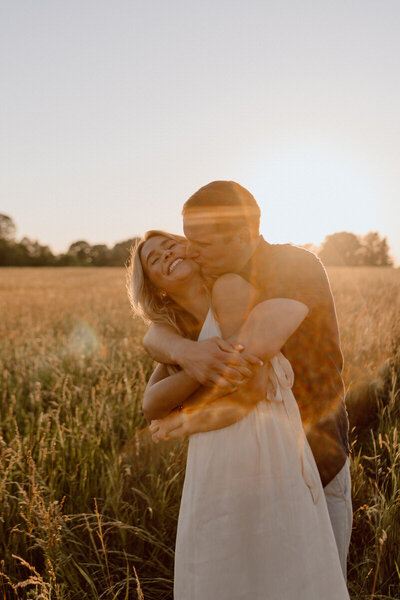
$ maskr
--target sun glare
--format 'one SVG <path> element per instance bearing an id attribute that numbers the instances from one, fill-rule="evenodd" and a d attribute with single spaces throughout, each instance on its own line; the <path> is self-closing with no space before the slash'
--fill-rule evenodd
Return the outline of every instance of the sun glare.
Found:
<path id="1" fill-rule="evenodd" d="M 290 146 L 270 153 L 261 161 L 248 185 L 259 203 L 262 211 L 261 232 L 271 242 L 320 243 L 326 235 L 337 231 L 346 230 L 356 233 L 364 233 L 374 228 L 377 219 L 379 196 L 377 189 L 377 183 L 367 165 L 358 160 L 356 156 L 343 153 L 334 148 L 327 149 L 316 146 L 307 148 Z"/>

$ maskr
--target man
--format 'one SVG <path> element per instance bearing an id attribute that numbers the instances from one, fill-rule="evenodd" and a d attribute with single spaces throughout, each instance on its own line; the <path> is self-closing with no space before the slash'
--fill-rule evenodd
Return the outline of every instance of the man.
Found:
<path id="1" fill-rule="evenodd" d="M 348 422 L 344 402 L 344 388 L 341 375 L 343 364 L 336 314 L 332 295 L 325 270 L 317 257 L 308 251 L 288 244 L 272 246 L 259 235 L 260 209 L 250 192 L 235 182 L 215 181 L 201 188 L 185 203 L 182 213 L 185 234 L 188 240 L 188 254 L 197 261 L 205 277 L 216 278 L 226 273 L 236 273 L 248 281 L 257 291 L 257 299 L 236 342 L 265 362 L 281 350 L 291 363 L 295 374 L 293 390 L 301 412 L 303 425 L 318 467 L 325 493 L 343 570 L 346 575 L 346 560 L 350 539 L 352 518 L 350 488 L 348 432 Z M 228 344 L 217 339 L 195 342 L 181 337 L 168 326 L 152 325 L 145 337 L 144 344 L 148 352 L 159 362 L 177 364 L 202 385 L 221 383 L 221 377 L 236 386 L 243 378 L 243 364 Z M 251 380 L 239 385 L 245 396 L 251 386 Z"/>

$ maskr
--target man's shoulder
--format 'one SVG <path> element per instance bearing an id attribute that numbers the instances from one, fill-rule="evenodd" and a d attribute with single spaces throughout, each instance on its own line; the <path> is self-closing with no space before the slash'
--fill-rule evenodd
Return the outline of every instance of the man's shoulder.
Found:
<path id="1" fill-rule="evenodd" d="M 318 269 L 324 266 L 318 256 L 309 250 L 305 248 L 289 243 L 281 244 L 269 244 L 265 242 L 261 246 L 260 258 L 262 256 L 267 260 L 268 258 L 275 263 L 281 263 L 283 267 L 286 264 L 300 267 L 302 265 L 309 268 L 313 267 Z"/>
<path id="2" fill-rule="evenodd" d="M 270 244 L 266 242 L 261 245 L 253 269 L 253 276 L 256 286 L 264 289 L 266 285 L 269 290 L 278 286 L 282 294 L 282 286 L 286 290 L 302 288 L 306 287 L 310 289 L 319 290 L 319 293 L 328 292 L 329 284 L 327 274 L 321 261 L 317 255 L 306 249 L 289 243 L 283 244 Z"/>
<path id="3" fill-rule="evenodd" d="M 319 260 L 316 254 L 305 248 L 300 246 L 295 245 L 291 243 L 287 243 L 283 244 L 270 244 L 271 251 L 275 254 L 281 254 L 282 256 L 293 257 L 307 257 Z"/>

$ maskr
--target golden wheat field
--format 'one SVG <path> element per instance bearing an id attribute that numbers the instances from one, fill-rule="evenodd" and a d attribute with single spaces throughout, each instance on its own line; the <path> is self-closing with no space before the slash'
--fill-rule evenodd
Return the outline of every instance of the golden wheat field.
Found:
<path id="1" fill-rule="evenodd" d="M 153 446 L 140 409 L 142 392 L 153 365 L 140 346 L 145 326 L 132 318 L 124 286 L 124 269 L 115 268 L 24 269 L 4 268 L 0 270 L 0 416 L 0 598 L 38 598 L 63 600 L 88 599 L 171 599 L 174 538 L 185 462 L 185 441 Z M 400 319 L 400 269 L 381 268 L 338 268 L 329 270 L 341 331 L 351 427 L 354 527 L 349 559 L 349 587 L 352 600 L 400 598 L 400 439 L 399 435 Z"/>

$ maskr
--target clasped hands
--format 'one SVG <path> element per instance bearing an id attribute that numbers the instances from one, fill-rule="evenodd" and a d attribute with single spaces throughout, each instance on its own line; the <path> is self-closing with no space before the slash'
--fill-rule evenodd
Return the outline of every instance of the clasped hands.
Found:
<path id="1" fill-rule="evenodd" d="M 186 402 L 182 408 L 173 410 L 170 414 L 162 419 L 152 421 L 149 427 L 154 442 L 176 438 L 181 438 L 194 433 L 218 429 L 232 424 L 244 417 L 252 408 L 252 403 L 248 402 L 249 390 L 243 395 L 243 386 L 247 384 L 261 368 L 263 363 L 259 358 L 246 352 L 243 346 L 232 344 L 220 338 L 216 337 L 199 342 L 191 342 L 187 345 L 180 361 L 180 365 L 184 371 L 203 386 Z"/>

